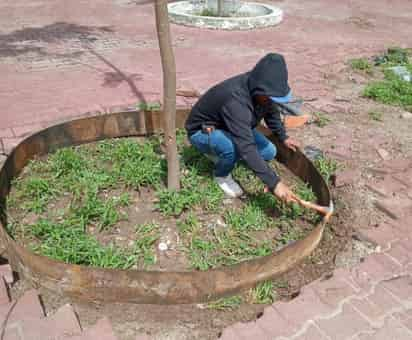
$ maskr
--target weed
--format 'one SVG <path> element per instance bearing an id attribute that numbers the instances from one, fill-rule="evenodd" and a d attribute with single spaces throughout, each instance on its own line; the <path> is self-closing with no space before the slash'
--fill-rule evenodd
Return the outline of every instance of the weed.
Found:
<path id="1" fill-rule="evenodd" d="M 159 200 L 156 206 L 161 212 L 167 216 L 178 216 L 184 211 L 194 206 L 195 204 L 200 202 L 201 198 L 196 192 L 192 192 L 184 188 L 179 191 L 171 190 L 164 189 L 156 193 Z"/>
<path id="2" fill-rule="evenodd" d="M 238 308 L 242 304 L 243 300 L 241 296 L 235 295 L 237 296 L 234 296 L 223 298 L 213 302 L 211 302 L 206 305 L 208 309 L 212 309 L 221 311 L 228 310 L 234 310 Z"/>
<path id="3" fill-rule="evenodd" d="M 160 226 L 155 223 L 146 223 L 148 224 L 143 224 L 136 227 L 136 233 L 137 239 L 134 246 L 134 253 L 136 256 L 136 261 L 142 262 L 144 266 L 150 265 L 156 263 L 156 258 L 155 253 L 153 249 L 154 244 L 160 237 Z"/>
<path id="4" fill-rule="evenodd" d="M 43 219 L 26 229 L 31 231 L 34 237 L 38 239 L 40 243 L 35 242 L 32 245 L 33 250 L 38 253 L 67 263 L 100 267 L 128 269 L 135 263 L 135 256 L 114 247 L 113 245 L 105 246 L 100 245 L 94 238 L 84 233 L 83 226 L 74 220 L 66 221 L 62 223 L 56 223 Z"/>
<path id="5" fill-rule="evenodd" d="M 129 206 L 131 203 L 130 193 L 124 192 L 115 200 L 117 200 L 119 205 L 125 207 Z"/>
<path id="6" fill-rule="evenodd" d="M 273 281 L 266 281 L 261 283 L 260 283 L 254 288 L 250 291 L 251 302 L 257 304 L 272 304 L 276 297 L 276 291 L 274 290 L 274 286 Z"/>
<path id="7" fill-rule="evenodd" d="M 312 115 L 313 115 L 315 119 L 314 121 L 317 126 L 323 128 L 321 127 L 325 127 L 331 121 L 324 113 L 320 112 L 313 112 Z"/>
<path id="8" fill-rule="evenodd" d="M 149 185 L 153 186 L 164 180 L 166 173 L 166 165 L 165 160 L 161 158 L 159 154 L 156 150 L 157 144 L 152 141 L 148 141 L 147 143 L 141 144 L 129 139 L 117 141 L 112 152 L 111 160 L 113 163 L 113 172 L 119 179 L 124 181 L 126 185 L 138 189 L 142 186 Z"/>
<path id="9" fill-rule="evenodd" d="M 410 49 L 406 49 L 398 47 L 391 47 L 393 48 L 388 48 L 388 49 L 383 55 L 375 57 L 374 59 L 375 63 L 376 66 L 382 65 L 386 66 L 401 65 L 409 64 L 409 57 L 411 53 Z"/>
<path id="10" fill-rule="evenodd" d="M 281 231 L 281 232 L 277 238 L 276 238 L 280 245 L 287 245 L 299 239 L 303 236 L 303 231 L 294 226 L 289 219 L 281 218 L 278 222 L 278 226 Z"/>
<path id="11" fill-rule="evenodd" d="M 369 113 L 368 111 L 369 118 L 375 121 L 377 121 L 382 122 L 383 120 L 383 113 L 380 111 L 370 111 Z"/>
<path id="12" fill-rule="evenodd" d="M 217 264 L 216 260 L 213 256 L 216 250 L 216 243 L 206 240 L 204 240 L 197 236 L 195 236 L 190 239 L 189 247 L 186 250 L 189 256 L 189 258 L 192 268 L 199 270 L 206 270 L 210 268 L 215 267 Z"/>
<path id="13" fill-rule="evenodd" d="M 364 96 L 385 104 L 397 105 L 402 107 L 412 112 L 412 83 L 404 80 L 400 78 L 391 71 L 386 69 L 385 74 L 385 78 L 383 81 L 379 81 L 373 82 L 367 85 L 363 92 Z"/>
<path id="14" fill-rule="evenodd" d="M 160 110 L 161 106 L 162 105 L 158 102 L 142 102 L 137 105 L 137 108 L 142 111 L 149 111 L 147 112 L 153 111 Z"/>
<path id="15" fill-rule="evenodd" d="M 325 157 L 321 157 L 314 161 L 314 164 L 324 178 L 327 183 L 328 183 L 331 177 L 336 171 L 338 169 L 338 165 L 336 161 Z"/>
<path id="16" fill-rule="evenodd" d="M 190 234 L 194 232 L 198 229 L 199 225 L 199 221 L 197 217 L 196 217 L 191 211 L 183 221 L 179 220 L 176 224 L 179 231 L 181 235 L 184 235 L 190 233 Z"/>
<path id="17" fill-rule="evenodd" d="M 51 180 L 38 177 L 30 177 L 22 180 L 17 180 L 13 183 L 16 187 L 16 195 L 15 199 L 21 199 L 24 201 L 23 208 L 30 212 L 40 213 L 44 211 L 47 205 L 52 198 L 56 197 L 58 191 L 54 184 Z M 9 202 L 9 203 L 13 203 L 13 197 Z"/>
<path id="18" fill-rule="evenodd" d="M 363 71 L 369 74 L 372 74 L 373 72 L 372 64 L 365 58 L 356 58 L 358 59 L 353 59 L 349 61 L 352 69 L 357 70 Z"/>
<path id="19" fill-rule="evenodd" d="M 281 203 L 280 205 L 280 209 L 282 216 L 292 220 L 305 215 L 310 216 L 310 218 L 313 218 L 314 212 L 309 209 L 306 209 L 296 203 L 289 204 L 285 204 Z M 298 196 L 304 200 L 309 201 L 315 201 L 316 197 L 311 188 L 306 184 L 300 181 L 292 187 L 293 190 Z"/>
<path id="20" fill-rule="evenodd" d="M 47 162 L 48 167 L 55 177 L 60 177 L 80 173 L 87 166 L 87 162 L 81 153 L 77 152 L 74 147 L 69 147 L 58 150 L 50 156 Z"/>
<path id="21" fill-rule="evenodd" d="M 224 216 L 225 222 L 231 226 L 235 230 L 243 231 L 250 230 L 264 230 L 268 225 L 270 221 L 264 212 L 259 206 L 254 204 L 249 203 L 239 211 L 228 210 Z"/>

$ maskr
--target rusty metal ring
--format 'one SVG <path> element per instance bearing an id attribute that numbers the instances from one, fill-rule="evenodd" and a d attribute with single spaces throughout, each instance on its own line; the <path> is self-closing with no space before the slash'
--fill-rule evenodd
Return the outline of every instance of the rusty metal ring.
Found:
<path id="1" fill-rule="evenodd" d="M 302 239 L 270 255 L 226 267 L 222 267 L 205 271 L 171 272 L 107 269 L 68 264 L 35 254 L 15 241 L 6 231 L 7 221 L 5 199 L 9 192 L 12 179 L 17 176 L 30 159 L 37 155 L 42 155 L 61 147 L 86 143 L 109 138 L 144 135 L 159 131 L 161 127 L 161 112 L 126 111 L 84 118 L 66 122 L 47 128 L 30 136 L 21 142 L 9 155 L 0 171 L 0 204 L 1 220 L 0 237 L 5 245 L 9 260 L 13 269 L 36 284 L 73 298 L 93 302 L 119 302 L 165 304 L 172 304 L 204 302 L 235 293 L 253 286 L 258 282 L 270 279 L 290 269 L 312 252 L 320 242 L 327 219 L 324 219 Z M 277 144 L 279 161 L 283 162 L 290 170 L 309 184 L 317 197 L 318 203 L 333 208 L 327 184 L 312 163 L 300 152 L 292 152 L 279 143 L 270 133 L 264 131 L 271 140 Z M 182 127 L 189 109 L 178 109 L 176 123 L 177 127 Z"/>

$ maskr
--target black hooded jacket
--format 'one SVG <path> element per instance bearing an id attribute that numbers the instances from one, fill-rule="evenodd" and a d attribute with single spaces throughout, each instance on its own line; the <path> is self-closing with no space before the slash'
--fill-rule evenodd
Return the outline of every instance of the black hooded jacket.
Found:
<path id="1" fill-rule="evenodd" d="M 289 92 L 287 67 L 282 55 L 271 53 L 260 60 L 251 72 L 245 73 L 223 81 L 207 91 L 194 106 L 186 122 L 185 126 L 189 136 L 201 129 L 203 123 L 213 125 L 217 129 L 229 131 L 233 137 L 233 141 L 241 157 L 263 182 L 272 190 L 279 181 L 278 176 L 261 157 L 257 149 L 252 130 L 259 124 L 262 118 L 265 120 L 266 124 L 278 137 L 283 142 L 287 137 L 279 112 L 274 104 L 269 107 L 254 106 L 253 96 L 258 94 L 279 97 L 286 96 Z"/>

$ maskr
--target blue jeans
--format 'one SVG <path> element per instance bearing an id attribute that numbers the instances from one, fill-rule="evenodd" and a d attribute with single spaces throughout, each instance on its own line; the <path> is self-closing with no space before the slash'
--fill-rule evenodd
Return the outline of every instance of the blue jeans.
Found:
<path id="1" fill-rule="evenodd" d="M 223 130 L 214 130 L 211 134 L 203 133 L 200 129 L 190 137 L 191 144 L 202 153 L 218 157 L 215 166 L 214 175 L 218 177 L 224 177 L 230 174 L 239 158 L 239 153 L 234 144 L 230 133 Z M 253 132 L 257 148 L 260 154 L 265 161 L 269 161 L 274 159 L 277 151 L 275 146 L 262 134 L 254 129 Z"/>

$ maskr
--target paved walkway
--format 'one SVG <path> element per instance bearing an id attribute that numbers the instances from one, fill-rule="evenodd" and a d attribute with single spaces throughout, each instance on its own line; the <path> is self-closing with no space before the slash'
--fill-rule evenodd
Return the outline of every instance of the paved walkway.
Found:
<path id="1" fill-rule="evenodd" d="M 370 189 L 380 196 L 377 207 L 388 214 L 386 221 L 372 228 L 359 230 L 361 237 L 377 245 L 377 252 L 369 256 L 365 260 L 353 268 L 336 270 L 331 278 L 318 280 L 304 287 L 300 295 L 290 302 L 277 302 L 265 309 L 263 315 L 254 322 L 235 324 L 224 331 L 222 340 L 266 339 L 277 340 L 295 339 L 304 340 L 402 340 L 412 339 L 412 244 L 411 240 L 412 212 L 412 160 L 397 159 L 375 170 L 385 175 L 382 179 L 370 185 Z"/>
<path id="2" fill-rule="evenodd" d="M 108 112 L 144 101 L 158 101 L 161 97 L 161 69 L 151 5 L 135 6 L 132 0 L 56 1 L 34 0 L 2 0 L 0 7 L 0 153 L 7 153 L 22 137 L 54 122 L 84 115 Z M 373 54 L 391 45 L 412 46 L 412 3 L 408 0 L 377 0 L 372 2 L 359 0 L 315 0 L 311 1 L 290 0 L 276 2 L 285 12 L 285 20 L 279 27 L 249 32 L 227 32 L 203 30 L 176 26 L 172 26 L 177 66 L 177 80 L 179 88 L 203 91 L 213 84 L 227 77 L 250 69 L 260 57 L 271 50 L 285 54 L 289 67 L 290 79 L 294 92 L 303 97 L 319 99 L 313 103 L 316 108 L 327 110 L 337 106 L 333 92 L 326 83 L 327 76 L 341 69 L 349 58 Z M 382 198 L 379 208 L 388 214 L 388 222 L 363 233 L 381 246 L 381 252 L 371 256 L 358 266 L 349 270 L 338 270 L 331 279 L 312 283 L 292 302 L 275 304 L 265 310 L 263 316 L 253 323 L 233 325 L 224 331 L 223 339 L 273 339 L 277 337 L 292 339 L 412 339 L 412 317 L 411 278 L 412 248 L 409 241 L 412 211 L 411 163 L 392 162 L 383 169 L 385 175 L 383 181 L 375 184 L 374 189 Z M 190 104 L 190 99 L 179 97 L 178 104 Z M 394 191 L 404 191 L 401 198 L 390 194 Z"/>
<path id="3" fill-rule="evenodd" d="M 8 285 L 13 283 L 14 279 L 10 265 L 0 265 L 0 336 L 2 340 L 117 340 L 113 332 L 111 324 L 107 318 L 102 318 L 92 327 L 86 330 L 82 330 L 78 319 L 71 305 L 67 304 L 61 307 L 52 315 L 45 315 L 44 310 L 37 292 L 33 289 L 25 292 L 22 297 L 17 300 L 10 301 L 8 290 Z"/>

